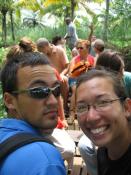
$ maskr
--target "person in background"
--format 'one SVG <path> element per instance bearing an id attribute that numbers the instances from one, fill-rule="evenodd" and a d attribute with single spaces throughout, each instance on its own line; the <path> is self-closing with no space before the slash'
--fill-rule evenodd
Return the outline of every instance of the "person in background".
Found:
<path id="1" fill-rule="evenodd" d="M 58 81 L 53 68 L 50 65 L 47 57 L 39 52 L 27 52 L 17 55 L 17 54 L 7 59 L 3 68 L 2 67 L 1 79 L 3 95 L 4 102 L 8 116 L 8 117 L 0 120 L 0 143 L 1 143 L 10 137 L 19 133 L 29 133 L 35 136 L 42 136 L 41 130 L 47 135 L 52 133 L 58 122 L 58 104 L 60 96 L 60 81 Z M 48 175 L 52 174 L 59 175 L 66 175 L 66 172 L 63 160 L 58 150 L 52 145 L 46 142 L 39 142 L 34 142 L 21 147 L 8 155 L 2 162 L 0 165 L 0 175 L 12 175 L 17 174 L 22 175 L 26 175 L 30 174 L 35 175 L 39 174 L 44 175 Z"/>
<path id="2" fill-rule="evenodd" d="M 65 51 L 66 49 L 66 45 L 65 47 L 66 41 L 66 40 L 60 36 L 56 36 L 52 38 L 52 44 L 58 46 L 62 47 Z"/>
<path id="3" fill-rule="evenodd" d="M 69 61 L 67 57 L 66 52 L 61 48 L 50 43 L 49 42 L 46 38 L 39 38 L 36 42 L 37 47 L 38 51 L 43 53 L 47 55 L 52 65 L 59 73 L 63 75 L 62 72 L 65 70 L 69 63 Z"/>
<path id="4" fill-rule="evenodd" d="M 97 154 L 98 174 L 101 175 L 105 175 L 109 174 L 113 175 L 120 174 L 120 175 L 131 174 L 131 155 L 130 157 L 131 149 L 131 141 L 130 143 L 131 137 L 130 127 L 131 111 L 131 99 L 127 97 L 124 86 L 122 82 L 116 75 L 111 72 L 104 70 L 95 70 L 95 69 L 87 72 L 78 78 L 76 90 L 76 102 L 78 121 L 80 127 L 87 137 L 92 141 L 94 145 L 98 146 Z"/>
<path id="5" fill-rule="evenodd" d="M 96 54 L 93 48 L 93 44 L 97 38 L 95 35 L 92 35 L 93 32 L 92 32 L 91 33 L 88 38 L 88 39 L 91 43 L 89 51 L 90 55 L 92 55 L 94 58 L 96 55 Z M 92 28 L 91 26 L 91 32 L 92 30 Z"/>
<path id="6" fill-rule="evenodd" d="M 20 40 L 19 44 L 14 45 L 10 47 L 9 48 L 8 52 L 6 56 L 7 59 L 17 54 L 18 55 L 22 53 L 27 52 L 36 51 L 37 47 L 36 49 L 36 45 L 30 38 L 26 37 L 22 37 Z M 0 69 L 0 75 L 1 73 L 1 67 Z M 5 59 L 4 61 L 6 61 Z"/>
<path id="7" fill-rule="evenodd" d="M 7 59 L 14 56 L 15 55 L 20 55 L 22 53 L 29 52 L 33 52 L 37 50 L 36 45 L 31 39 L 27 37 L 24 37 L 20 39 L 19 43 L 10 47 L 8 52 L 6 56 Z"/>
<path id="8" fill-rule="evenodd" d="M 76 48 L 79 54 L 71 60 L 70 65 L 71 63 L 71 69 L 70 67 L 71 71 L 70 69 L 71 72 L 72 70 L 76 63 L 77 64 L 79 62 L 84 61 L 82 62 L 86 62 L 88 61 L 90 65 L 90 66 L 94 66 L 94 57 L 89 54 L 90 42 L 87 40 L 85 40 L 79 39 L 76 44 Z"/>
<path id="9" fill-rule="evenodd" d="M 100 39 L 96 39 L 92 44 L 93 48 L 95 52 L 95 65 L 98 57 L 99 57 L 100 53 L 102 53 L 104 51 L 105 47 L 104 41 Z"/>
<path id="10" fill-rule="evenodd" d="M 88 40 L 84 40 L 80 39 L 81 40 L 78 40 L 76 44 L 76 48 L 79 54 L 70 61 L 69 79 L 69 86 L 71 87 L 72 91 L 71 101 L 70 106 L 70 121 L 68 118 L 68 122 L 69 124 L 73 122 L 76 116 L 75 103 L 75 92 L 76 82 L 76 78 L 81 74 L 88 70 L 88 68 L 94 67 L 94 57 L 89 54 L 90 42 Z M 79 67 L 76 67 L 77 66 Z"/>
<path id="11" fill-rule="evenodd" d="M 93 43 L 97 38 L 94 34 L 91 38 L 91 42 Z"/>
<path id="12" fill-rule="evenodd" d="M 124 61 L 120 53 L 110 50 L 105 50 L 99 55 L 96 64 L 96 68 L 99 69 L 105 69 L 116 74 L 116 78 L 117 77 L 123 81 L 125 90 L 127 95 L 127 97 L 131 98 L 131 73 L 129 72 L 124 71 Z M 85 162 L 88 170 L 91 175 L 96 175 L 97 173 L 97 159 L 96 161 L 97 153 L 96 155 L 97 150 L 95 146 L 87 136 L 83 135 L 80 140 L 78 145 L 81 155 Z"/>
<path id="13" fill-rule="evenodd" d="M 78 55 L 79 53 L 76 47 L 74 47 L 71 52 L 72 59 Z"/>
<path id="14" fill-rule="evenodd" d="M 75 47 L 75 43 L 77 42 L 78 38 L 76 31 L 76 29 L 75 25 L 72 21 L 71 18 L 67 17 L 65 20 L 65 22 L 67 26 L 67 32 L 64 37 L 64 39 L 66 39 L 68 45 L 71 50 Z"/>
<path id="15" fill-rule="evenodd" d="M 126 92 L 128 97 L 131 98 L 131 72 L 128 72 L 124 70 L 125 68 L 125 66 L 123 58 L 121 54 L 121 53 L 111 50 L 107 50 L 103 52 L 99 55 L 99 56 L 96 63 L 96 67 L 101 68 L 107 69 L 108 71 L 112 71 L 116 73 L 117 77 L 119 78 L 123 81 Z"/>

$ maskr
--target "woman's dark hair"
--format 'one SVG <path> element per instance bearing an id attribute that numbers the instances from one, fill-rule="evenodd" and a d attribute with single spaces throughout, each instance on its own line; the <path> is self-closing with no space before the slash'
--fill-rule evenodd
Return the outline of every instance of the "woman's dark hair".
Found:
<path id="1" fill-rule="evenodd" d="M 26 37 L 22 37 L 24 38 L 21 38 L 19 44 L 17 45 L 12 46 L 8 52 L 6 56 L 6 58 L 7 60 L 16 55 L 20 55 L 22 53 L 27 52 L 31 52 L 36 51 L 36 46 L 34 42 L 30 39 Z"/>
<path id="2" fill-rule="evenodd" d="M 100 78 L 104 78 L 110 80 L 111 80 L 114 90 L 115 94 L 119 97 L 123 97 L 121 98 L 124 99 L 127 97 L 124 85 L 121 79 L 120 79 L 112 72 L 110 72 L 106 70 L 101 70 L 94 69 L 90 70 L 87 72 L 83 74 L 79 77 L 78 76 L 76 89 L 83 83 L 97 77 Z"/>
<path id="3" fill-rule="evenodd" d="M 17 90 L 18 82 L 17 77 L 17 73 L 19 69 L 19 68 L 27 66 L 31 66 L 31 67 L 39 65 L 46 65 L 50 64 L 49 60 L 48 59 L 45 55 L 38 52 L 26 52 L 19 55 L 16 55 L 10 58 L 5 64 L 2 69 L 1 74 L 1 81 L 2 89 L 3 93 L 7 92 L 11 93 L 13 91 Z"/>
<path id="4" fill-rule="evenodd" d="M 61 41 L 62 39 L 62 37 L 60 36 L 55 36 L 52 40 L 52 44 L 57 45 L 58 41 Z"/>
<path id="5" fill-rule="evenodd" d="M 124 63 L 121 55 L 120 54 L 120 53 L 108 50 L 103 52 L 99 55 L 99 56 L 96 62 L 96 67 L 100 67 L 101 66 L 110 71 L 110 70 L 112 71 L 116 71 L 114 72 L 119 73 L 121 70 L 123 62 Z"/>

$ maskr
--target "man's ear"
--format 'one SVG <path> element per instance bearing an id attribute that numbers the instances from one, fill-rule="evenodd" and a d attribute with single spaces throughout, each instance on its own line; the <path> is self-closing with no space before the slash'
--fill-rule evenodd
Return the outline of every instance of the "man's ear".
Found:
<path id="1" fill-rule="evenodd" d="M 16 107 L 15 106 L 16 102 L 15 104 L 16 99 L 13 95 L 7 92 L 5 92 L 3 96 L 5 106 L 9 109 L 7 110 L 15 110 Z"/>
<path id="2" fill-rule="evenodd" d="M 128 97 L 125 101 L 124 107 L 125 105 L 125 111 L 127 119 L 131 121 L 131 99 L 129 98 Z"/>

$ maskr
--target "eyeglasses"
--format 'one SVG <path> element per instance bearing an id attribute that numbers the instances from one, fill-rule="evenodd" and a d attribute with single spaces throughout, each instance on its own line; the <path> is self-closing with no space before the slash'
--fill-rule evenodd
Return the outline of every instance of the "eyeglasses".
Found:
<path id="1" fill-rule="evenodd" d="M 85 49 L 82 47 L 77 47 L 77 50 L 81 49 L 79 50 L 81 50 Z"/>
<path id="2" fill-rule="evenodd" d="M 17 94 L 26 93 L 31 97 L 37 99 L 42 99 L 46 98 L 52 93 L 56 98 L 60 96 L 61 92 L 60 87 L 60 85 L 58 85 L 52 88 L 46 87 L 36 87 L 28 89 L 23 90 L 13 91 L 12 94 L 17 95 Z"/>
<path id="3" fill-rule="evenodd" d="M 80 115 L 84 114 L 85 113 L 89 112 L 89 111 L 91 107 L 92 106 L 95 110 L 99 112 L 103 111 L 112 103 L 118 100 L 125 99 L 122 97 L 119 98 L 111 100 L 105 100 L 97 101 L 96 103 L 92 104 L 85 104 L 87 103 L 79 104 L 77 107 L 77 114 Z"/>

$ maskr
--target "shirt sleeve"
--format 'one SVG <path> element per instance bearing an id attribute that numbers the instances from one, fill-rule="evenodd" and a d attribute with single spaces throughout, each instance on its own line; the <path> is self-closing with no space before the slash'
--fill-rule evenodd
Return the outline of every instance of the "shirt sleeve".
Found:
<path id="1" fill-rule="evenodd" d="M 125 70 L 124 74 L 124 78 L 123 76 L 125 86 L 126 92 L 129 98 L 131 98 L 131 73 L 130 72 L 126 72 Z"/>

